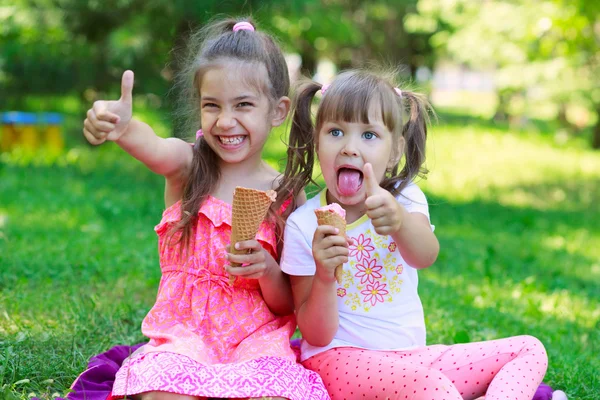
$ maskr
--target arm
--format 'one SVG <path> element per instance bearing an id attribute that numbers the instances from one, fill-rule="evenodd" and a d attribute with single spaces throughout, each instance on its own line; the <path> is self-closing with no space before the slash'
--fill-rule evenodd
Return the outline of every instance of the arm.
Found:
<path id="1" fill-rule="evenodd" d="M 288 278 L 281 270 L 276 260 L 261 245 L 255 238 L 254 240 L 242 241 L 235 244 L 237 250 L 249 250 L 249 253 L 239 254 L 227 253 L 227 260 L 231 263 L 236 263 L 242 265 L 241 267 L 232 267 L 230 264 L 225 266 L 226 271 L 231 275 L 248 279 L 257 279 L 264 299 L 270 309 L 274 314 L 281 315 L 288 315 L 293 313 L 294 308 L 291 290 Z"/>
<path id="2" fill-rule="evenodd" d="M 132 119 L 129 123 L 125 131 L 115 142 L 128 153 L 146 165 L 152 171 L 167 178 L 177 178 L 184 170 L 186 178 L 191 165 L 193 154 L 192 146 L 180 139 L 176 138 L 162 138 L 156 135 L 150 126 L 138 120 Z"/>
<path id="3" fill-rule="evenodd" d="M 134 157 L 146 165 L 150 170 L 167 178 L 175 177 L 181 170 L 188 171 L 192 158 L 192 151 L 191 146 L 179 139 L 173 138 L 164 139 L 156 135 L 150 126 L 140 121 L 132 119 L 132 94 L 134 79 L 133 71 L 125 71 L 122 78 L 120 99 L 115 101 L 96 101 L 88 112 L 84 124 L 83 134 L 92 145 L 98 145 L 107 141 L 113 141 Z"/>
<path id="4" fill-rule="evenodd" d="M 338 329 L 339 321 L 336 291 L 336 283 L 335 279 L 328 282 L 322 280 L 316 276 L 290 276 L 291 285 L 293 293 L 298 326 L 304 339 L 312 345 L 321 347 L 329 344 L 333 338 Z"/>
<path id="5" fill-rule="evenodd" d="M 149 169 L 158 174 L 165 176 L 166 180 L 165 203 L 170 205 L 179 199 L 190 170 L 193 154 L 191 146 L 179 139 L 173 138 L 164 139 L 157 136 L 151 128 L 143 122 L 132 119 L 132 94 L 134 78 L 133 72 L 125 71 L 122 78 L 120 99 L 115 101 L 96 101 L 91 109 L 87 113 L 87 117 L 84 122 L 83 134 L 91 144 L 98 145 L 107 141 L 113 141 L 134 157 L 146 165 Z"/>
<path id="6" fill-rule="evenodd" d="M 406 262 L 415 268 L 420 269 L 430 267 L 435 261 L 439 253 L 439 243 L 436 236 L 432 230 L 428 219 L 424 214 L 417 212 L 409 213 L 401 204 L 397 203 L 398 207 L 397 213 L 400 214 L 399 218 L 401 222 L 399 229 L 391 235 L 398 247 L 400 253 Z"/>
<path id="7" fill-rule="evenodd" d="M 400 253 L 406 262 L 414 268 L 421 269 L 431 266 L 437 258 L 439 251 L 439 243 L 431 228 L 428 218 L 422 212 L 408 212 L 404 206 L 387 191 L 380 187 L 370 164 L 366 163 L 364 167 L 364 181 L 367 191 L 367 196 L 365 203 L 368 215 L 377 233 L 381 235 L 391 235 L 398 247 Z"/>
<path id="8" fill-rule="evenodd" d="M 315 276 L 292 276 L 291 280 L 298 325 L 305 340 L 313 346 L 325 346 L 330 343 L 338 329 L 339 323 L 339 318 L 336 293 L 337 285 L 334 272 L 336 267 L 348 261 L 348 243 L 346 238 L 338 234 L 338 229 L 327 225 L 317 226 L 313 237 L 312 248 L 312 254 L 316 268 Z"/>
<path id="9" fill-rule="evenodd" d="M 288 276 L 282 272 L 279 266 L 270 254 L 268 254 L 267 261 L 269 265 L 266 270 L 270 271 L 258 280 L 263 297 L 269 308 L 275 315 L 291 315 L 294 311 L 294 306 L 290 282 Z"/>
<path id="10" fill-rule="evenodd" d="M 288 315 L 294 312 L 294 303 L 292 295 L 292 290 L 290 286 L 290 277 L 281 271 L 279 264 L 274 259 L 273 261 L 277 267 L 277 271 L 273 272 L 271 277 L 265 277 L 259 280 L 259 284 L 265 300 L 272 312 L 279 315 Z M 303 190 L 296 198 L 296 208 L 302 205 L 307 201 L 305 192 Z M 282 254 L 283 248 L 283 243 L 280 239 L 278 242 L 278 254 Z"/>

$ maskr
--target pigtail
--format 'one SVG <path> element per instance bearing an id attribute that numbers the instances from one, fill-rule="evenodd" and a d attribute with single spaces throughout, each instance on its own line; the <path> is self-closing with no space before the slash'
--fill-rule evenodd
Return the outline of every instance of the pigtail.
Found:
<path id="1" fill-rule="evenodd" d="M 198 216 L 199 209 L 208 195 L 217 185 L 220 178 L 219 158 L 212 148 L 206 142 L 203 137 L 199 137 L 194 145 L 193 157 L 189 176 L 202 177 L 201 179 L 188 179 L 184 187 L 180 208 L 181 208 L 181 217 L 179 221 L 173 225 L 169 232 L 169 240 L 173 240 L 177 232 L 181 230 L 181 235 L 177 238 L 177 243 L 180 243 L 180 256 L 182 256 L 188 247 L 193 234 L 193 229 L 196 225 Z"/>
<path id="2" fill-rule="evenodd" d="M 405 162 L 399 173 L 399 165 L 397 164 L 390 173 L 393 178 L 383 182 L 382 186 L 396 196 L 416 177 L 425 178 L 428 171 L 424 166 L 426 154 L 427 126 L 429 122 L 429 111 L 431 108 L 428 102 L 424 99 L 422 95 L 408 91 L 402 91 L 398 101 L 401 108 L 406 101 L 406 109 L 409 118 L 402 128 L 402 135 L 405 140 L 404 152 Z M 400 181 L 400 185 L 396 184 Z"/>
<path id="3" fill-rule="evenodd" d="M 298 87 L 295 94 L 292 109 L 292 125 L 290 130 L 286 166 L 281 186 L 278 189 L 278 198 L 287 199 L 290 193 L 297 195 L 311 182 L 315 183 L 312 178 L 313 168 L 315 157 L 315 147 L 314 128 L 311 112 L 312 101 L 317 91 L 321 89 L 321 85 L 311 81 L 304 81 Z M 291 211 L 296 207 L 290 207 Z"/>

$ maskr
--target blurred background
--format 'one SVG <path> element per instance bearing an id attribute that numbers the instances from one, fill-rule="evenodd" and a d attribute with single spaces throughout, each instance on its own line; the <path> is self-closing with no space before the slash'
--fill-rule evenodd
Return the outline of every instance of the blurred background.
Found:
<path id="1" fill-rule="evenodd" d="M 405 0 L 365 1 L 358 0 L 224 1 L 55 0 L 5 0 L 0 9 L 0 111 L 54 111 L 67 115 L 79 113 L 95 100 L 116 93 L 123 69 L 133 69 L 136 74 L 136 93 L 152 108 L 169 112 L 168 92 L 178 68 L 175 58 L 189 32 L 221 13 L 236 15 L 252 14 L 264 29 L 275 34 L 290 55 L 290 68 L 324 82 L 338 69 L 363 65 L 373 60 L 400 67 L 407 81 L 413 81 L 430 95 L 434 105 L 510 123 L 513 128 L 531 127 L 534 121 L 551 121 L 557 142 L 567 142 L 574 137 L 582 137 L 594 148 L 600 148 L 599 20 L 600 3 L 589 0 L 551 0 L 529 1 Z M 68 125 L 66 135 L 74 136 Z"/>
<path id="2" fill-rule="evenodd" d="M 600 118 L 600 2 L 596 0 L 238 0 L 0 0 L 0 361 L 0 398 L 62 397 L 91 356 L 118 344 L 134 344 L 144 340 L 139 327 L 154 299 L 160 277 L 154 231 L 163 209 L 163 181 L 112 144 L 90 147 L 81 134 L 85 113 L 96 99 L 118 99 L 122 72 L 127 68 L 135 71 L 134 115 L 150 124 L 160 136 L 172 135 L 174 105 L 173 78 L 178 71 L 177 58 L 189 33 L 217 15 L 252 15 L 259 27 L 279 37 L 293 77 L 304 75 L 325 83 L 341 69 L 377 63 L 398 68 L 403 87 L 426 93 L 438 114 L 429 131 L 427 180 L 418 182 L 428 196 L 432 218 L 442 248 L 437 264 L 421 273 L 420 289 L 426 312 L 429 343 L 457 343 L 522 334 L 536 335 L 546 346 L 551 360 L 545 381 L 576 399 L 600 399 Z M 265 159 L 281 170 L 287 131 L 285 127 L 274 132 L 264 152 Z"/>

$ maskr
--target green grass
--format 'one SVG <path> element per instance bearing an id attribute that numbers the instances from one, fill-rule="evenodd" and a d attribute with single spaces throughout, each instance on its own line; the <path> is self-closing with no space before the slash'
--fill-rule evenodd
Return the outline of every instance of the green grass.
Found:
<path id="1" fill-rule="evenodd" d="M 597 399 L 600 392 L 600 299 L 600 154 L 575 143 L 565 147 L 555 143 L 551 135 L 537 131 L 512 132 L 481 121 L 441 117 L 442 124 L 432 127 L 429 148 L 429 179 L 420 183 L 430 199 L 430 210 L 442 248 L 437 263 L 421 273 L 420 291 L 426 312 L 429 343 L 451 343 L 491 339 L 520 334 L 536 335 L 546 346 L 551 361 L 545 382 L 566 392 L 573 399 Z M 133 344 L 141 341 L 140 324 L 153 302 L 160 276 L 155 235 L 152 228 L 161 218 L 163 180 L 110 144 L 97 148 L 76 147 L 53 166 L 17 165 L 18 157 L 0 157 L 0 397 L 26 399 L 33 393 L 40 396 L 64 395 L 75 377 L 83 370 L 89 357 L 117 344 Z M 279 130 L 265 149 L 265 157 L 276 167 L 283 156 Z M 168 130 L 162 118 L 149 114 L 164 134 Z"/>

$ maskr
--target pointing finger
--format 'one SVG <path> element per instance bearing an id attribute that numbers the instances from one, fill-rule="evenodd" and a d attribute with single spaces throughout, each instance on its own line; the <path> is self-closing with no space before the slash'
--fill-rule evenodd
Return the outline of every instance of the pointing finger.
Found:
<path id="1" fill-rule="evenodd" d="M 375 175 L 371 163 L 366 163 L 363 167 L 363 181 L 366 189 L 366 193 L 367 197 L 374 195 L 378 190 L 380 188 L 379 183 Z"/>
<path id="2" fill-rule="evenodd" d="M 134 82 L 134 75 L 133 71 L 128 70 L 123 73 L 121 85 L 121 96 L 120 100 L 126 103 L 132 103 L 132 93 Z"/>

